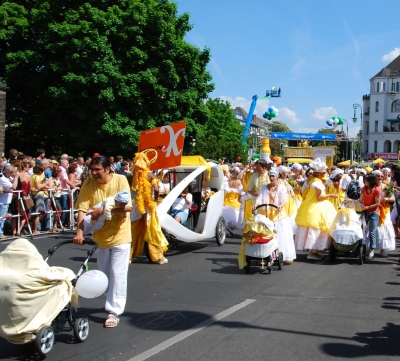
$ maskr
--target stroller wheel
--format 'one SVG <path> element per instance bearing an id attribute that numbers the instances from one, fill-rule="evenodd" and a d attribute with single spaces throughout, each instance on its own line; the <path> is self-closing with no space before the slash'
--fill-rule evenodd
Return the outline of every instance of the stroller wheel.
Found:
<path id="1" fill-rule="evenodd" d="M 79 342 L 84 342 L 87 338 L 88 337 L 90 328 L 89 324 L 89 320 L 86 316 L 81 318 L 77 318 L 74 322 L 74 335 L 75 339 Z"/>
<path id="2" fill-rule="evenodd" d="M 35 347 L 38 353 L 43 356 L 48 354 L 52 349 L 54 344 L 55 336 L 53 329 L 49 326 L 43 326 L 43 327 L 39 329 L 38 333 L 36 335 L 35 343 Z"/>
<path id="3" fill-rule="evenodd" d="M 281 252 L 279 252 L 279 254 L 277 258 L 278 265 L 278 269 L 281 270 L 282 270 L 283 266 L 283 253 Z"/>
<path id="4" fill-rule="evenodd" d="M 330 263 L 333 263 L 335 261 L 336 257 L 336 250 L 333 244 L 334 243 L 332 243 L 329 248 L 329 254 L 328 258 Z"/>

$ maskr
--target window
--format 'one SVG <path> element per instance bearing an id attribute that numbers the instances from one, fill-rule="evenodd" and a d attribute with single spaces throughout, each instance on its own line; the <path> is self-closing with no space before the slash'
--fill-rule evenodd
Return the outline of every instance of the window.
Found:
<path id="1" fill-rule="evenodd" d="M 391 112 L 400 112 L 400 101 L 397 99 L 392 102 L 391 108 Z"/>
<path id="2" fill-rule="evenodd" d="M 375 124 L 375 130 L 373 131 L 378 132 L 378 122 L 376 119 Z"/>
<path id="3" fill-rule="evenodd" d="M 364 122 L 366 123 L 366 135 L 369 135 L 369 121 Z"/>
<path id="4" fill-rule="evenodd" d="M 376 86 L 377 84 L 376 91 L 378 94 L 380 90 L 380 83 L 378 82 L 377 81 Z"/>
<path id="5" fill-rule="evenodd" d="M 368 140 L 365 140 L 365 150 L 368 154 L 369 148 L 369 144 Z"/>
<path id="6" fill-rule="evenodd" d="M 385 92 L 385 87 L 386 83 L 384 82 L 382 83 L 383 87 L 382 92 Z"/>
<path id="7" fill-rule="evenodd" d="M 378 150 L 377 143 L 379 142 L 375 141 L 374 142 L 374 153 L 377 153 L 378 152 L 377 148 Z"/>
<path id="8" fill-rule="evenodd" d="M 375 106 L 375 112 L 379 112 L 379 103 L 380 102 L 376 101 Z"/>
<path id="9" fill-rule="evenodd" d="M 400 82 L 396 82 L 396 92 L 399 92 L 400 90 Z"/>

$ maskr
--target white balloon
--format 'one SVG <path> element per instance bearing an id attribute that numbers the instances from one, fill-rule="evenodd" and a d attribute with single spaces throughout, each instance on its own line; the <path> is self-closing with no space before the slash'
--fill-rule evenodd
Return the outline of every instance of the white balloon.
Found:
<path id="1" fill-rule="evenodd" d="M 108 279 L 106 275 L 102 272 L 98 270 L 90 270 L 90 271 L 83 273 L 79 278 L 75 286 L 77 292 L 79 296 L 86 298 L 95 298 L 103 294 L 106 290 L 108 286 Z"/>
<path id="2" fill-rule="evenodd" d="M 276 107 L 272 106 L 271 106 L 277 114 L 278 114 L 278 109 Z"/>

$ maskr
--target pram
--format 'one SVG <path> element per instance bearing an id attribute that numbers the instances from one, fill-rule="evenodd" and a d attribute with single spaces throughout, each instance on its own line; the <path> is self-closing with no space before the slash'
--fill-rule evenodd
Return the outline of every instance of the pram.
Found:
<path id="1" fill-rule="evenodd" d="M 357 257 L 360 265 L 361 265 L 365 262 L 366 252 L 366 248 L 363 244 L 363 234 L 361 218 L 361 205 L 358 201 L 352 200 L 347 200 L 346 202 L 342 203 L 330 228 L 330 235 L 332 238 L 332 243 L 329 249 L 329 262 L 333 263 L 335 260 L 338 253 L 344 254 L 344 256 Z"/>
<path id="2" fill-rule="evenodd" d="M 261 266 L 260 273 L 264 273 L 266 271 L 270 274 L 272 270 L 272 266 L 275 262 L 279 270 L 282 270 L 283 266 L 283 254 L 278 249 L 278 244 L 273 222 L 265 216 L 259 214 L 255 215 L 253 214 L 245 224 L 242 236 L 242 246 L 241 253 L 244 252 L 246 264 L 244 267 L 246 273 L 249 273 L 252 261 L 257 261 Z M 256 207 L 255 211 L 260 208 L 270 206 L 276 208 L 278 207 L 273 204 L 262 204 Z"/>
<path id="3" fill-rule="evenodd" d="M 52 350 L 55 340 L 55 335 L 65 332 L 73 331 L 76 342 L 84 342 L 87 338 L 89 334 L 89 319 L 85 315 L 78 318 L 73 317 L 73 306 L 69 298 L 66 298 L 66 292 L 58 292 L 57 284 L 65 285 L 65 281 L 53 281 L 50 274 L 47 281 L 43 281 L 43 292 L 39 291 L 38 296 L 40 300 L 39 307 L 39 312 L 32 311 L 32 320 L 30 317 L 21 319 L 21 326 L 7 327 L 8 322 L 1 325 L 2 329 L 2 336 L 12 343 L 19 343 L 34 342 L 36 350 L 40 355 L 45 356 Z M 40 256 L 35 247 L 26 240 L 22 240 L 17 246 L 21 245 L 21 249 L 32 250 L 32 256 L 27 256 L 35 259 L 32 263 L 27 263 L 31 266 L 33 262 L 37 262 L 38 266 L 37 270 L 31 267 L 28 268 L 30 272 L 21 276 L 16 272 L 16 277 L 23 277 L 27 276 L 33 278 L 33 282 L 39 283 L 42 276 L 41 270 L 55 272 L 61 272 L 65 269 L 65 273 L 71 281 L 70 285 L 74 286 L 86 267 L 88 262 L 97 248 L 97 243 L 93 241 L 85 241 L 85 244 L 93 245 L 93 248 L 87 251 L 87 256 L 80 268 L 74 279 L 72 279 L 75 275 L 69 269 L 48 267 L 42 262 L 47 262 L 58 248 L 64 245 L 73 243 L 73 240 L 66 240 L 58 243 L 52 248 L 48 250 L 48 254 L 45 260 Z M 28 304 L 37 292 L 32 285 L 28 285 L 32 288 L 32 292 L 26 293 L 26 301 L 16 300 L 12 297 L 12 302 L 11 307 L 18 307 L 18 302 L 24 302 Z M 65 305 L 58 314 L 57 313 L 60 307 L 53 307 L 58 302 Z M 21 304 L 21 314 L 26 315 L 26 306 Z M 2 300 L 3 307 L 10 307 L 9 301 Z M 13 279 L 14 285 L 17 290 L 21 287 L 19 283 L 15 285 L 15 279 Z M 47 300 L 52 301 L 52 306 L 47 302 L 43 305 L 40 304 Z M 47 293 L 51 292 L 52 297 L 42 296 Z M 2 294 L 9 297 L 16 293 Z M 13 330 L 20 330 L 24 330 L 15 334 Z M 55 296 L 61 296 L 57 300 L 53 300 Z M 52 314 L 57 317 L 48 319 Z M 7 271 L 1 276 L 6 277 Z M 25 297 L 22 291 L 20 297 Z M 38 324 L 44 326 L 32 326 Z M 21 240 L 17 240 L 13 242 L 19 242 Z M 12 259 L 12 255 L 8 260 Z M 64 302 L 68 302 L 66 306 Z"/>

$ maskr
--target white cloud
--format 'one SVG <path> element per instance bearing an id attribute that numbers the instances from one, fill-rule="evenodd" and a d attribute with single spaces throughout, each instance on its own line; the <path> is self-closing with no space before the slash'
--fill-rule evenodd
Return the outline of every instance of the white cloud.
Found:
<path id="1" fill-rule="evenodd" d="M 327 120 L 331 118 L 332 116 L 337 114 L 336 109 L 332 107 L 321 107 L 316 109 L 312 115 L 313 118 L 320 120 Z"/>
<path id="2" fill-rule="evenodd" d="M 400 48 L 394 48 L 394 50 L 393 50 L 387 54 L 385 54 L 382 58 L 382 62 L 386 65 L 388 64 L 400 55 Z"/>
<path id="3" fill-rule="evenodd" d="M 226 96 L 220 96 L 219 98 L 222 100 L 227 101 L 231 104 L 232 108 L 240 107 L 243 108 L 248 114 L 252 101 L 253 100 L 249 100 L 242 97 L 236 97 L 234 98 Z M 269 106 L 269 100 L 265 99 L 258 99 L 254 113 L 256 115 L 261 118 L 262 116 L 267 110 Z"/>
<path id="4" fill-rule="evenodd" d="M 286 107 L 283 107 L 278 109 L 278 119 L 287 124 L 296 124 L 300 123 L 301 120 L 296 116 L 296 112 L 293 111 Z"/>

